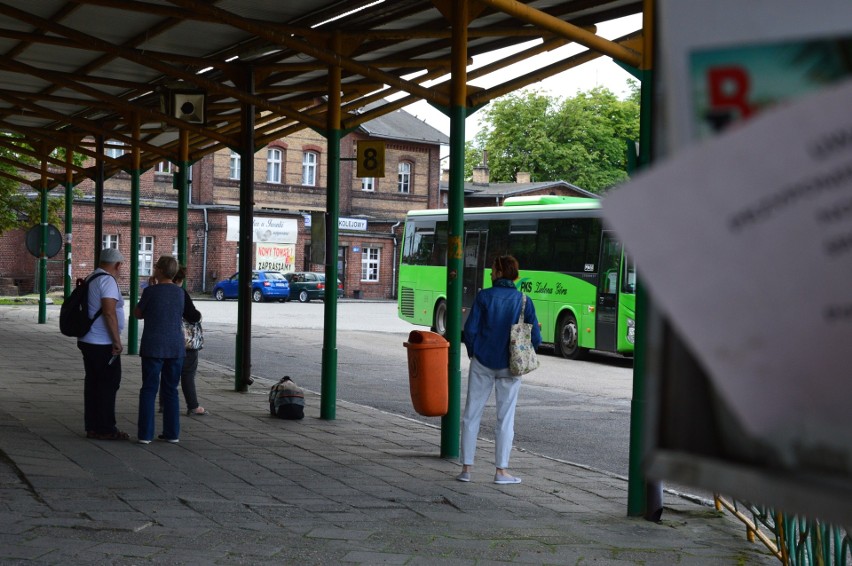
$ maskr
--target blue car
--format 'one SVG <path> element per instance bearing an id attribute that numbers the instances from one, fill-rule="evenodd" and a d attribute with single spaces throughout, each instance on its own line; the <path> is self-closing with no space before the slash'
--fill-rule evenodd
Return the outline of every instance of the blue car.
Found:
<path id="1" fill-rule="evenodd" d="M 254 302 L 259 302 L 273 300 L 284 302 L 289 299 L 290 293 L 289 283 L 282 273 L 277 271 L 263 270 L 254 270 L 252 274 L 252 286 L 251 297 Z M 230 278 L 217 282 L 212 291 L 212 296 L 218 301 L 238 298 L 239 274 L 234 274 Z"/>

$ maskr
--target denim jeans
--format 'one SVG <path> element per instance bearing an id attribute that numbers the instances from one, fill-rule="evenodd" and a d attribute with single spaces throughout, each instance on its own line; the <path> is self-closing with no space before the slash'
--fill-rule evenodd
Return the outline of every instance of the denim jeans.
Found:
<path id="1" fill-rule="evenodd" d="M 191 411 L 199 407 L 195 383 L 195 376 L 197 371 L 199 350 L 193 350 L 187 349 L 183 363 L 181 373 L 180 384 L 186 404 L 187 411 Z M 164 398 L 163 394 L 164 388 L 161 381 L 161 387 L 159 405 L 162 412 Z"/>
<path id="2" fill-rule="evenodd" d="M 163 430 L 162 435 L 167 439 L 178 439 L 180 433 L 178 388 L 180 380 L 183 358 L 162 358 L 142 357 L 142 371 L 143 383 L 139 395 L 138 436 L 139 440 L 153 440 L 155 431 L 155 409 L 161 378 L 163 385 Z"/>

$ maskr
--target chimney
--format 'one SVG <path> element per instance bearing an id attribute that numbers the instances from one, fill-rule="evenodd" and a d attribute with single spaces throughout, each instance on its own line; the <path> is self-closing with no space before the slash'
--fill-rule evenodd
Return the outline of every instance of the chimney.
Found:
<path id="1" fill-rule="evenodd" d="M 521 184 L 529 184 L 531 181 L 531 176 L 530 172 L 520 171 L 516 173 L 516 183 Z"/>
<path id="2" fill-rule="evenodd" d="M 490 184 L 490 171 L 487 162 L 487 150 L 483 150 L 482 164 L 473 167 L 473 172 L 472 179 L 474 184 L 485 185 Z"/>

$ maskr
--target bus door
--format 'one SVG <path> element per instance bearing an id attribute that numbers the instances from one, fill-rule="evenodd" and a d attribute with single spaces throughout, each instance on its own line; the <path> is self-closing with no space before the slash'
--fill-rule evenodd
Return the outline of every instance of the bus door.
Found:
<path id="1" fill-rule="evenodd" d="M 477 292 L 482 289 L 484 275 L 487 238 L 488 230 L 466 230 L 465 236 L 462 282 L 463 290 L 462 302 L 463 312 L 463 321 L 466 320 L 467 314 L 473 303 Z"/>
<path id="2" fill-rule="evenodd" d="M 599 276 L 595 314 L 596 336 L 594 349 L 615 352 L 617 348 L 617 340 L 618 288 L 622 250 L 621 243 L 612 231 L 603 231 L 602 234 L 599 264 Z"/>

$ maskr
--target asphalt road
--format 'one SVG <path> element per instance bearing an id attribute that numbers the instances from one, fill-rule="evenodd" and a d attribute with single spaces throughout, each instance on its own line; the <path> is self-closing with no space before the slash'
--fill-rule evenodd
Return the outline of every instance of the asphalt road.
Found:
<path id="1" fill-rule="evenodd" d="M 524 378 L 516 415 L 516 446 L 521 449 L 627 476 L 628 466 L 630 402 L 632 388 L 632 360 L 593 353 L 587 361 L 569 361 L 555 356 L 551 350 L 542 349 L 540 369 Z M 440 426 L 440 417 L 423 417 L 414 412 L 411 402 L 407 370 L 407 351 L 403 346 L 411 330 L 429 330 L 411 325 L 397 318 L 395 302 L 344 301 L 338 304 L 337 331 L 337 399 L 359 403 Z M 251 363 L 253 376 L 258 380 L 252 387 L 266 387 L 282 375 L 290 375 L 300 386 L 320 392 L 325 310 L 323 302 L 316 301 L 304 304 L 295 302 L 252 304 L 252 329 Z M 204 359 L 234 368 L 237 301 L 196 301 L 204 316 L 205 347 L 201 355 Z M 481 435 L 491 439 L 494 419 L 492 398 L 483 420 Z M 464 403 L 468 360 L 462 351 L 462 407 Z"/>

